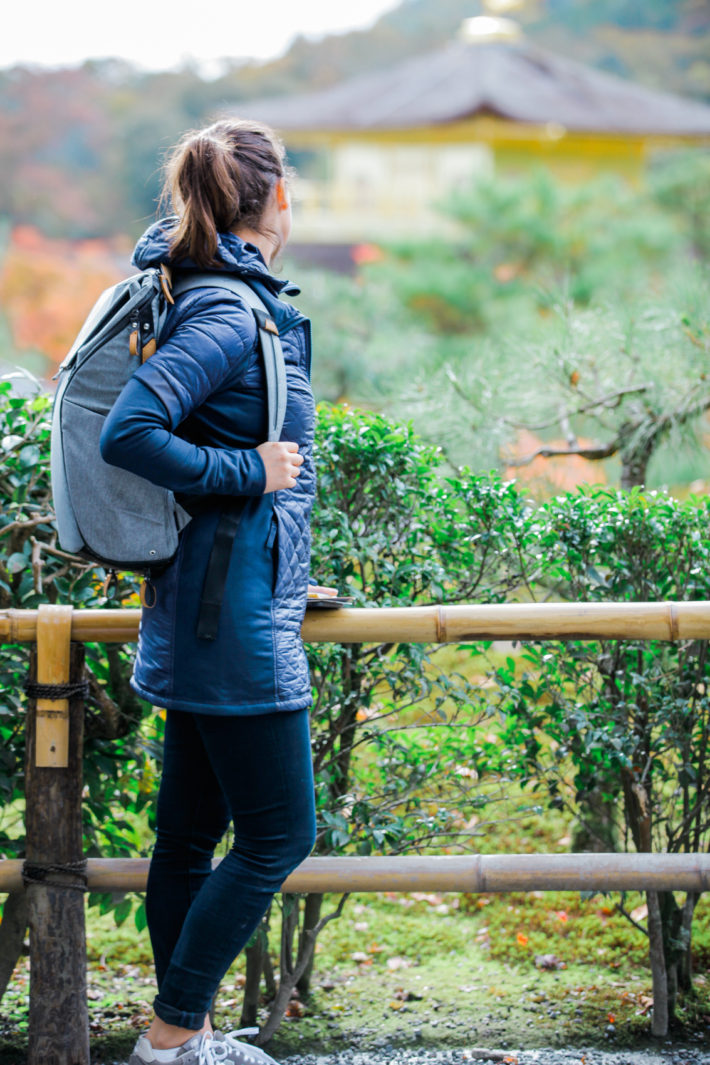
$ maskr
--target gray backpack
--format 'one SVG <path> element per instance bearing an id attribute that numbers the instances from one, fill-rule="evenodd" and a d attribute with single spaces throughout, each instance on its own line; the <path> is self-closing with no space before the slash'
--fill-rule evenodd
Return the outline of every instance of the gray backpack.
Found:
<path id="1" fill-rule="evenodd" d="M 107 568 L 153 573 L 169 562 L 177 551 L 179 533 L 191 517 L 176 501 L 172 492 L 132 473 L 105 463 L 100 455 L 99 440 L 104 421 L 127 380 L 158 348 L 169 305 L 175 295 L 196 287 L 221 287 L 238 295 L 251 307 L 257 321 L 260 347 L 266 370 L 269 440 L 279 440 L 286 407 L 286 375 L 278 332 L 262 301 L 248 284 L 232 276 L 203 273 L 184 274 L 172 287 L 168 268 L 144 270 L 105 291 L 89 314 L 73 346 L 59 370 L 60 379 L 53 405 L 51 445 L 51 479 L 57 529 L 61 547 Z"/>

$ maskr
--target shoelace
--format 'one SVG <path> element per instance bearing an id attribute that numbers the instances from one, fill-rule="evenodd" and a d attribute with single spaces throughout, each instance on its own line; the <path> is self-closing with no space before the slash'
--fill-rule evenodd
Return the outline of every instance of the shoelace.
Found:
<path id="1" fill-rule="evenodd" d="M 223 1061 L 229 1056 L 229 1048 L 222 1043 L 216 1041 L 212 1036 L 205 1033 L 202 1037 L 200 1042 L 198 1054 L 198 1065 L 217 1065 L 218 1062 Z"/>

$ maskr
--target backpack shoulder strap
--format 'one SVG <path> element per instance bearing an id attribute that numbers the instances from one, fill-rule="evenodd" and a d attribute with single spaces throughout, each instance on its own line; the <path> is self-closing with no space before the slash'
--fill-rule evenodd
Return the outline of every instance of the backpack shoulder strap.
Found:
<path id="1" fill-rule="evenodd" d="M 257 323 L 260 347 L 264 363 L 267 389 L 268 431 L 268 441 L 279 440 L 285 416 L 287 397 L 287 381 L 282 348 L 277 327 L 262 300 L 248 283 L 233 276 L 205 272 L 185 274 L 177 279 L 171 288 L 174 296 L 190 290 L 204 287 L 221 288 L 239 295 L 253 311 Z"/>
<path id="2" fill-rule="evenodd" d="M 186 291 L 203 287 L 221 288 L 239 295 L 253 311 L 257 323 L 260 348 L 264 364 L 267 389 L 268 441 L 279 441 L 284 420 L 287 397 L 287 382 L 282 348 L 277 327 L 260 297 L 246 282 L 233 276 L 210 273 L 193 273 L 180 276 L 172 286 L 172 295 L 179 295 Z M 220 515 L 208 562 L 199 608 L 196 634 L 201 639 L 216 640 L 220 613 L 225 591 L 227 572 L 234 541 L 243 511 L 243 504 L 233 508 L 225 508 Z"/>

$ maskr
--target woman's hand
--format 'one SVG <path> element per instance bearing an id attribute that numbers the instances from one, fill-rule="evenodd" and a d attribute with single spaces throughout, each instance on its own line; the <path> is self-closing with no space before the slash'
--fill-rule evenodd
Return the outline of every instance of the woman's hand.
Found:
<path id="1" fill-rule="evenodd" d="M 264 494 L 296 486 L 296 478 L 300 475 L 300 467 L 304 461 L 303 457 L 298 451 L 298 446 L 296 442 L 270 441 L 258 445 L 256 449 L 263 461 L 266 473 L 266 482 L 264 490 Z"/>

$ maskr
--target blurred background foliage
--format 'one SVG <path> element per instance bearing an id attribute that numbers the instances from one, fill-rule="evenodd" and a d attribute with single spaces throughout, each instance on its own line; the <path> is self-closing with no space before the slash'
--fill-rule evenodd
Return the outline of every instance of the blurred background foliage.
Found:
<path id="1" fill-rule="evenodd" d="M 365 246 L 349 274 L 305 268 L 296 248 L 282 265 L 304 288 L 299 303 L 315 322 L 314 386 L 318 400 L 352 402 L 413 423 L 424 438 L 443 448 L 452 466 L 507 469 L 541 495 L 585 481 L 667 484 L 680 493 L 704 485 L 707 330 L 707 261 L 710 244 L 710 151 L 698 149 L 650 156 L 644 182 L 635 186 L 608 174 L 571 186 L 532 166 L 480 180 L 440 203 L 441 233 L 390 246 Z M 315 89 L 441 46 L 452 39 L 463 19 L 485 9 L 470 0 L 404 0 L 367 29 L 315 40 L 297 39 L 286 54 L 266 63 L 234 62 L 209 79 L 195 65 L 159 74 L 142 71 L 121 60 L 91 61 L 76 69 L 13 68 L 0 72 L 0 363 L 50 378 L 99 291 L 127 273 L 132 241 L 154 215 L 163 153 L 183 131 L 256 97 Z M 617 0 L 591 5 L 578 0 L 530 0 L 511 11 L 531 42 L 656 88 L 710 100 L 710 8 L 701 0 Z"/>
<path id="2" fill-rule="evenodd" d="M 405 0 L 369 28 L 316 41 L 298 38 L 285 55 L 265 63 L 226 61 L 219 77 L 208 78 L 190 64 L 174 72 L 147 73 L 122 60 L 88 61 L 78 69 L 52 70 L 17 67 L 0 71 L 0 214 L 19 224 L 38 226 L 47 236 L 79 238 L 137 233 L 153 214 L 162 154 L 184 130 L 203 123 L 222 110 L 258 97 L 323 88 L 353 75 L 379 69 L 441 46 L 453 38 L 463 19 L 479 13 L 480 5 L 469 0 Z M 554 51 L 656 88 L 706 100 L 710 99 L 710 61 L 707 50 L 710 9 L 704 0 L 612 0 L 591 5 L 584 0 L 531 0 L 514 13 L 529 40 Z"/>
<path id="3" fill-rule="evenodd" d="M 659 158 L 642 190 L 606 175 L 572 188 L 539 169 L 519 176 L 483 179 L 442 205 L 442 235 L 380 248 L 352 281 L 319 274 L 305 276 L 302 304 L 316 322 L 318 347 L 313 376 L 318 394 L 332 400 L 344 398 L 411 420 L 424 437 L 444 448 L 452 465 L 508 469 L 543 494 L 584 481 L 667 484 L 678 490 L 704 478 L 707 465 L 703 449 L 710 390 L 708 379 L 707 245 L 710 238 L 710 154 L 701 151 Z M 453 218 L 453 233 L 443 225 Z"/>

